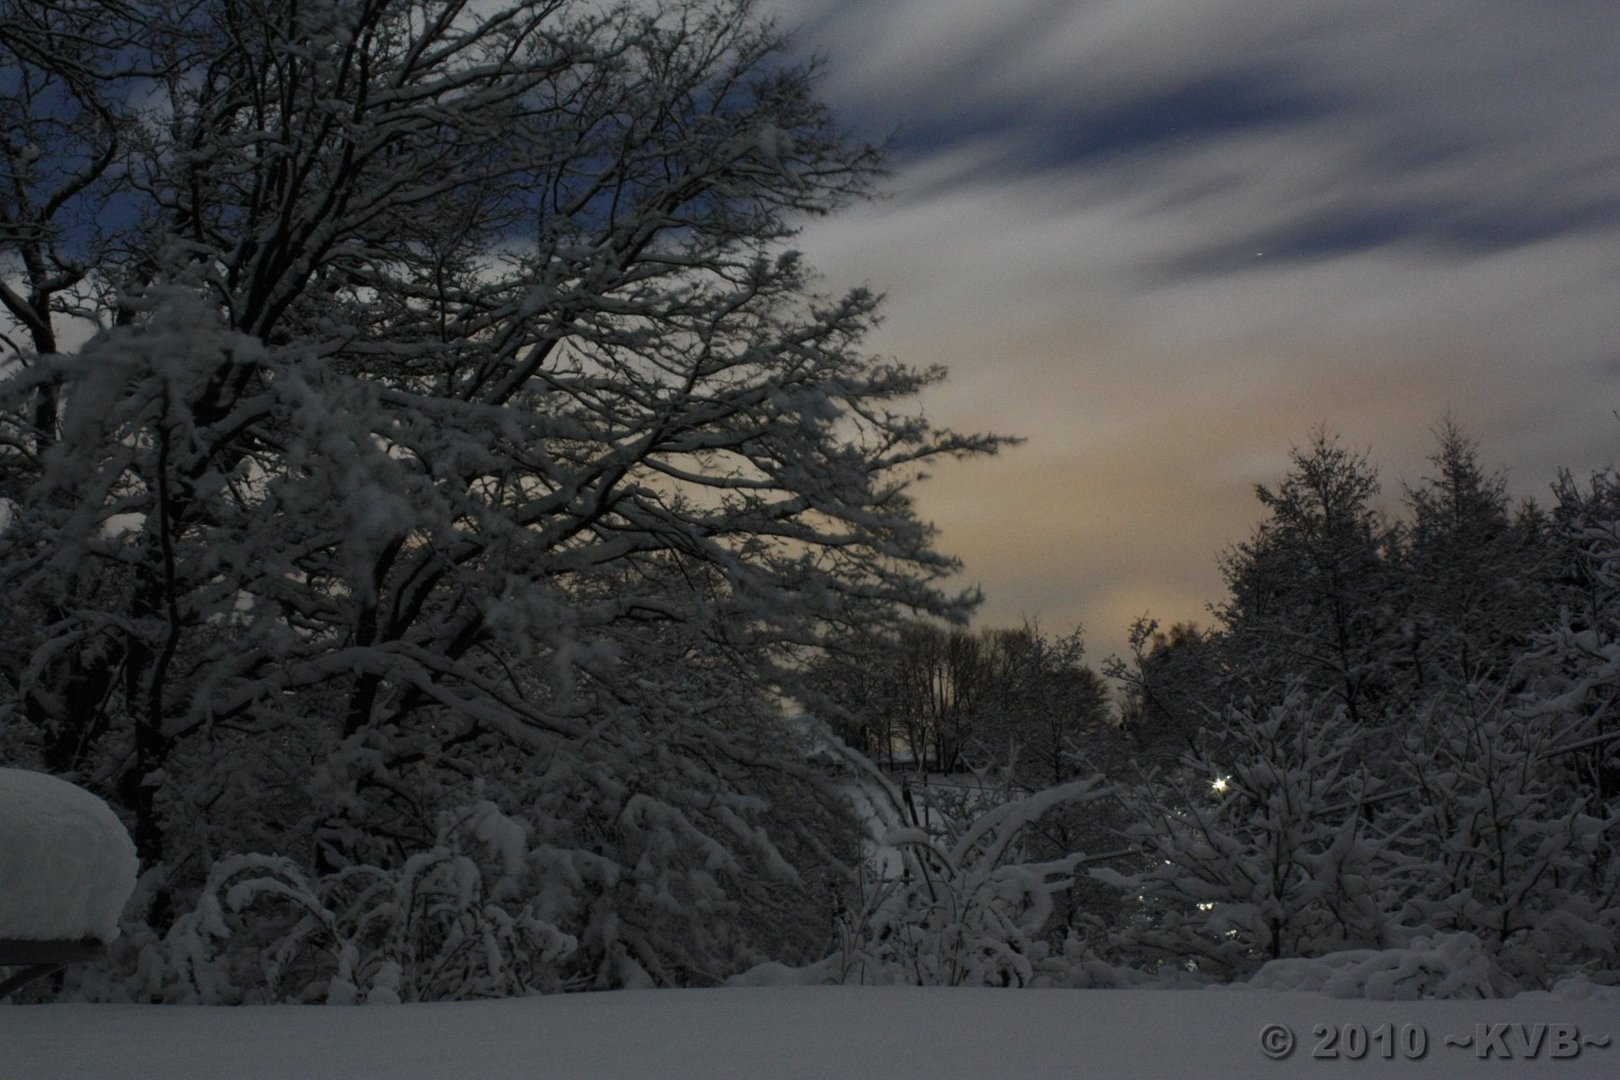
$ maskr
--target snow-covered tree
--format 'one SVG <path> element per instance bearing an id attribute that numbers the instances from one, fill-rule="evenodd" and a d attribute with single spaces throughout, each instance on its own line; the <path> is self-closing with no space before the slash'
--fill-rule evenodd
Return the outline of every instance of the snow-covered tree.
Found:
<path id="1" fill-rule="evenodd" d="M 809 681 L 816 707 L 835 717 L 848 743 L 893 769 L 898 748 L 918 770 L 949 772 L 1001 770 L 1027 790 L 1064 783 L 1082 773 L 1075 756 L 1080 738 L 1109 723 L 1108 697 L 1101 680 L 1083 663 L 1084 647 L 1081 631 L 1055 638 L 1033 621 L 1015 629 L 987 628 L 977 631 L 919 621 L 887 634 L 868 627 L 835 638 Z"/>
<path id="2" fill-rule="evenodd" d="M 1402 535 L 1400 572 L 1407 602 L 1401 632 L 1404 656 L 1396 661 L 1407 673 L 1413 695 L 1420 699 L 1435 691 L 1441 683 L 1500 682 L 1518 654 L 1551 611 L 1538 581 L 1547 558 L 1529 542 L 1511 514 L 1504 474 L 1487 474 L 1479 465 L 1477 444 L 1449 416 L 1436 430 L 1437 447 L 1429 460 L 1435 472 L 1405 493 L 1411 517 Z"/>
<path id="3" fill-rule="evenodd" d="M 1196 751 L 1196 734 L 1206 723 L 1220 718 L 1219 702 L 1228 679 L 1223 669 L 1222 638 L 1188 623 L 1179 623 L 1162 632 L 1156 619 L 1144 616 L 1134 621 L 1128 631 L 1129 659 L 1113 656 L 1104 663 L 1104 674 L 1117 681 L 1122 689 L 1121 728 L 1129 740 L 1136 763 L 1172 770 L 1189 750 Z"/>
<path id="4" fill-rule="evenodd" d="M 1050 635 L 1033 619 L 1021 627 L 987 633 L 985 646 L 987 673 L 979 704 L 980 717 L 974 726 L 975 761 L 1003 768 L 1023 787 L 1032 791 L 1065 783 L 1087 772 L 1080 755 L 1091 738 L 1114 726 L 1105 684 L 1084 662 L 1084 641 L 1080 628 L 1066 635 Z"/>
<path id="5" fill-rule="evenodd" d="M 1520 657 L 1513 674 L 1523 688 L 1525 710 L 1554 718 L 1559 744 L 1581 746 L 1560 759 L 1570 782 L 1612 808 L 1620 797 L 1620 485 L 1611 473 L 1599 473 L 1585 490 L 1566 475 L 1555 488 L 1558 499 L 1549 540 L 1555 553 L 1549 589 L 1558 611 Z"/>
<path id="6" fill-rule="evenodd" d="M 913 513 L 907 489 L 928 459 L 993 451 L 996 439 L 941 432 L 909 411 L 908 399 L 941 376 L 861 352 L 878 301 L 866 291 L 824 297 L 787 243 L 802 216 L 827 212 L 865 191 L 879 163 L 873 149 L 845 138 L 813 94 L 813 75 L 743 0 L 680 0 L 605 8 L 572 0 L 519 0 L 503 5 L 207 0 L 180 13 L 86 0 L 0 39 L 30 78 L 88 86 L 84 100 L 120 100 L 112 195 L 70 221 L 55 196 L 31 193 L 34 221 L 67 249 L 93 230 L 79 293 L 52 292 L 29 311 L 100 324 L 82 350 L 62 352 L 61 337 L 9 337 L 0 442 L 11 519 L 0 537 L 0 593 L 10 628 L 3 674 L 18 751 L 116 795 L 149 868 L 138 948 L 198 955 L 204 939 L 291 956 L 313 911 L 340 917 L 354 889 L 414 890 L 425 865 L 479 868 L 482 897 L 534 932 L 521 952 L 553 965 L 537 986 L 710 981 L 772 949 L 812 948 L 799 930 L 816 866 L 837 865 L 841 807 L 803 758 L 812 736 L 787 726 L 781 707 L 829 627 L 890 621 L 901 609 L 955 617 L 972 597 L 943 595 L 936 582 L 954 568 Z M 401 956 L 398 938 L 351 926 L 344 941 L 396 943 L 303 971 L 333 986 L 368 966 L 409 997 L 484 991 L 430 978 L 437 951 Z M 284 921 L 225 938 L 175 914 L 258 895 L 221 866 L 280 882 Z M 38 176 L 66 176 L 114 139 L 94 124 L 84 134 L 7 150 Z M 27 228 L 0 235 L 7 288 L 42 295 Z M 104 12 L 129 38 L 92 55 L 68 44 Z M 472 843 L 456 823 L 496 811 L 500 844 Z M 104 58 L 146 56 L 136 95 L 113 92 L 132 76 Z M 78 107 L 28 98 L 36 126 Z M 180 993 L 155 975 L 142 993 Z"/>
<path id="7" fill-rule="evenodd" d="M 1346 449 L 1337 438 L 1318 428 L 1308 445 L 1292 450 L 1292 468 L 1275 490 L 1259 485 L 1256 494 L 1269 515 L 1252 536 L 1225 555 L 1222 568 L 1231 597 L 1213 610 L 1221 621 L 1228 669 L 1237 677 L 1229 699 L 1279 700 L 1294 685 L 1328 694 L 1343 705 L 1352 723 L 1373 722 L 1387 695 L 1394 614 L 1390 601 L 1389 533 L 1372 502 L 1380 483 L 1366 456 Z"/>
<path id="8" fill-rule="evenodd" d="M 1404 928 L 1424 934 L 1465 932 L 1480 940 L 1506 974 L 1521 986 L 1544 987 L 1575 971 L 1611 970 L 1620 956 L 1620 919 L 1613 907 L 1620 876 L 1613 835 L 1620 816 L 1567 778 L 1568 751 L 1579 742 L 1559 710 L 1542 703 L 1515 710 L 1503 707 L 1499 696 L 1483 697 L 1460 693 L 1438 700 L 1404 737 L 1396 790 L 1400 797 L 1381 817 L 1399 821 L 1396 846 L 1408 857 L 1413 876 L 1398 918 Z"/>
<path id="9" fill-rule="evenodd" d="M 1205 976 L 1228 978 L 1249 974 L 1269 960 L 1386 943 L 1390 865 L 1385 840 L 1368 827 L 1361 810 L 1367 780 L 1354 765 L 1362 729 L 1350 722 L 1343 704 L 1325 704 L 1297 691 L 1269 709 L 1249 704 L 1229 710 L 1222 723 L 1209 727 L 1190 771 L 1202 777 L 1196 785 L 1147 783 L 1125 793 L 1136 823 L 1126 832 L 1140 856 L 1136 866 L 1092 871 L 1124 892 L 1126 917 L 1114 933 L 1114 945 L 1125 958 L 1152 966 L 1187 966 Z"/>
<path id="10" fill-rule="evenodd" d="M 1333 970 L 1343 986 L 1351 971 L 1428 971 L 1455 953 L 1468 977 L 1446 983 L 1461 994 L 1543 987 L 1574 972 L 1612 972 L 1616 963 L 1616 791 L 1620 791 L 1620 527 L 1620 486 L 1605 472 L 1583 487 L 1563 477 L 1551 516 L 1530 505 L 1510 514 L 1503 479 L 1480 470 L 1474 443 L 1449 421 L 1439 429 L 1434 474 L 1407 492 L 1410 520 L 1387 528 L 1370 507 L 1377 480 L 1366 462 L 1319 435 L 1277 491 L 1260 490 L 1271 517 L 1226 562 L 1232 594 L 1214 634 L 1157 640 L 1148 620 L 1133 628 L 1134 664 L 1111 665 L 1127 686 L 1127 725 L 1173 725 L 1179 714 L 1205 714 L 1236 691 L 1298 685 L 1271 709 L 1242 704 L 1201 730 L 1197 753 L 1124 789 L 1135 856 L 1099 873 L 1119 889 L 1124 917 L 1109 937 L 1118 958 L 1173 966 L 1189 957 L 1204 976 L 1241 977 L 1270 961 L 1337 954 L 1331 962 L 1277 967 L 1267 978 Z"/>
<path id="11" fill-rule="evenodd" d="M 1553 549 L 1553 565 L 1548 569 L 1549 585 L 1562 618 L 1577 629 L 1598 626 L 1613 619 L 1616 584 L 1612 568 L 1614 523 L 1620 520 L 1620 476 L 1611 468 L 1594 473 L 1584 486 L 1568 470 L 1562 471 L 1553 487 L 1555 502 L 1543 525 L 1542 539 Z"/>

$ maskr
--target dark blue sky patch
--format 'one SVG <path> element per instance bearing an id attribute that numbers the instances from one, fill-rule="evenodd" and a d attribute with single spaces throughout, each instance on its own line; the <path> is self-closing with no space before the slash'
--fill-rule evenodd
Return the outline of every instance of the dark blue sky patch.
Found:
<path id="1" fill-rule="evenodd" d="M 1348 207 L 1341 211 L 1321 214 L 1198 250 L 1153 268 L 1149 277 L 1160 283 L 1264 269 L 1275 269 L 1279 262 L 1310 262 L 1354 255 L 1406 240 L 1467 257 L 1478 257 L 1566 235 L 1620 225 L 1620 196 L 1616 199 L 1575 204 L 1464 205 L 1441 201 L 1377 207 Z"/>
<path id="2" fill-rule="evenodd" d="M 1397 241 L 1411 240 L 1471 256 L 1490 254 L 1573 233 L 1620 225 L 1620 198 L 1560 205 L 1555 201 L 1505 203 L 1493 201 L 1465 203 L 1466 193 L 1458 192 L 1458 199 L 1442 202 L 1363 209 L 1321 215 L 1253 237 L 1242 246 L 1269 259 L 1316 259 L 1354 254 Z"/>
<path id="3" fill-rule="evenodd" d="M 1201 277 L 1220 276 L 1252 270 L 1274 270 L 1279 262 L 1308 262 L 1357 254 L 1397 241 L 1431 234 L 1443 213 L 1438 206 L 1407 205 L 1377 208 L 1347 208 L 1341 212 L 1315 215 L 1299 221 L 1198 249 L 1152 268 L 1147 274 L 1154 283 L 1167 284 Z"/>
<path id="4" fill-rule="evenodd" d="M 1063 161 L 1087 164 L 1165 146 L 1198 142 L 1269 127 L 1302 123 L 1331 115 L 1343 105 L 1320 93 L 1302 91 L 1285 69 L 1247 68 L 1221 72 L 1092 111 L 1081 110 L 1071 126 L 1053 141 Z"/>
<path id="5" fill-rule="evenodd" d="M 1250 68 L 1223 71 L 1121 100 L 1100 103 L 1086 101 L 1004 102 L 947 113 L 937 108 L 912 117 L 899 128 L 894 146 L 897 165 L 924 159 L 960 145 L 1001 137 L 1019 149 L 994 171 L 1011 174 L 1062 167 L 1101 165 L 1127 157 L 1184 147 L 1265 128 L 1306 123 L 1338 113 L 1345 105 L 1319 91 L 1307 91 L 1282 68 Z"/>
<path id="6" fill-rule="evenodd" d="M 1549 201 L 1467 209 L 1447 216 L 1436 223 L 1435 232 L 1440 239 L 1471 252 L 1485 253 L 1508 249 L 1577 232 L 1592 232 L 1620 226 L 1620 195 L 1612 198 L 1565 204 Z"/>
<path id="7" fill-rule="evenodd" d="M 1245 244 L 1259 257 L 1269 259 L 1307 260 L 1355 254 L 1393 242 L 1432 232 L 1441 216 L 1437 207 L 1409 205 L 1374 209 L 1356 209 L 1337 214 L 1324 214 L 1256 236 Z"/>
<path id="8" fill-rule="evenodd" d="M 1479 149 L 1481 142 L 1458 131 L 1405 125 L 1370 143 L 1362 153 L 1367 166 L 1392 173 L 1412 173 L 1442 165 Z"/>

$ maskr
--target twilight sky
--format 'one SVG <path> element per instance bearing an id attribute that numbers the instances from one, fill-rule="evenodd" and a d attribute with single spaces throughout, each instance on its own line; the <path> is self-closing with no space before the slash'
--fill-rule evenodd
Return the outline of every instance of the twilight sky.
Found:
<path id="1" fill-rule="evenodd" d="M 987 598 L 977 622 L 1004 625 L 1032 615 L 1057 633 L 1083 622 L 1093 663 L 1123 649 L 1124 629 L 1137 614 L 1208 622 L 1202 605 L 1222 595 L 1216 557 L 1260 520 L 1252 486 L 1280 478 L 1290 449 L 1322 422 L 1380 465 L 1387 510 L 1426 473 L 1432 427 L 1447 410 L 1481 441 L 1485 463 L 1506 468 L 1515 494 L 1542 496 L 1560 464 L 1584 474 L 1620 456 L 1620 3 L 1601 0 L 867 0 L 768 0 L 803 48 L 828 54 L 823 93 L 849 125 L 867 138 L 896 133 L 888 198 L 810 226 L 800 244 L 834 287 L 865 283 L 888 294 L 887 322 L 870 346 L 916 363 L 946 363 L 953 378 L 923 401 L 930 418 L 949 427 L 1025 435 L 1029 441 L 993 460 L 942 465 L 920 490 L 919 505 Z"/>

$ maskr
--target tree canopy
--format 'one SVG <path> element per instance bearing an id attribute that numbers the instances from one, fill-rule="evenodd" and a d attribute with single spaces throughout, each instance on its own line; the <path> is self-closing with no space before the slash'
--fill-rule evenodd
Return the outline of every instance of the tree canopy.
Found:
<path id="1" fill-rule="evenodd" d="M 7 752 L 113 793 L 130 818 L 147 875 L 146 950 L 173 969 L 147 979 L 149 996 L 185 996 L 203 956 L 221 956 L 227 985 L 263 983 L 241 966 L 307 967 L 302 994 L 349 985 L 429 997 L 507 988 L 713 979 L 760 954 L 762 913 L 808 902 L 819 867 L 836 865 L 838 805 L 804 762 L 809 735 L 784 725 L 781 704 L 829 628 L 917 612 L 957 617 L 973 599 L 938 588 L 954 565 L 914 513 L 908 490 L 928 459 L 993 451 L 999 440 L 934 429 L 909 401 L 941 375 L 862 352 L 879 301 L 865 290 L 825 296 L 788 242 L 801 221 L 866 195 L 881 166 L 877 150 L 845 135 L 815 96 L 814 71 L 745 0 L 664 0 L 658 3 L 210 0 L 180 8 L 137 0 L 0 3 L 6 131 L 0 187 L 0 300 L 13 323 L 0 398 L 0 459 L 10 520 L 0 537 L 0 591 L 11 633 L 2 658 Z M 287 907 L 226 942 L 210 902 Z M 395 897 L 393 922 L 345 921 L 380 891 Z M 462 953 L 487 932 L 502 943 L 480 975 Z M 431 886 L 460 897 L 442 909 L 406 898 Z M 434 909 L 449 921 L 431 931 L 409 920 Z"/>

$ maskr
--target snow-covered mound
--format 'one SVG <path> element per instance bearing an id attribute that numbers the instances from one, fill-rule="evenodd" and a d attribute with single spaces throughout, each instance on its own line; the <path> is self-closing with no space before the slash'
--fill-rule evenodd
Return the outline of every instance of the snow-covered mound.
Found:
<path id="1" fill-rule="evenodd" d="M 99 796 L 48 774 L 0 767 L 0 939 L 47 940 L 114 939 L 119 916 L 134 887 L 138 865 L 133 844 L 119 819 Z"/>
<path id="2" fill-rule="evenodd" d="M 1379 950 L 1370 949 L 1348 950 L 1313 958 L 1287 958 L 1270 961 L 1244 985 L 1248 989 L 1321 992 L 1335 998 L 1365 998 L 1371 1000 L 1468 999 L 1500 997 L 1504 983 L 1485 947 L 1470 933 L 1455 933 L 1416 938 L 1408 948 Z"/>

